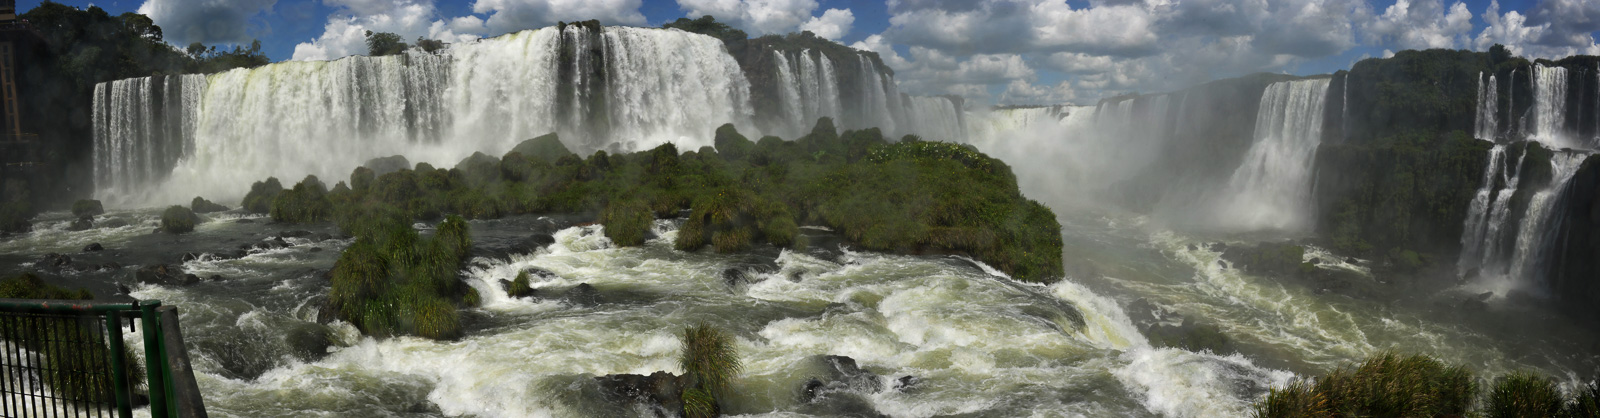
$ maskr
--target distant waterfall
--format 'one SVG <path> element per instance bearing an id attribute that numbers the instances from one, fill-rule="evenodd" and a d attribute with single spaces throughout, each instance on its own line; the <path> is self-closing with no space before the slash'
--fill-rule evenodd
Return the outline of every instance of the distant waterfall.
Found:
<path id="1" fill-rule="evenodd" d="M 858 55 L 859 78 L 862 82 L 859 109 L 855 116 L 859 118 L 855 126 L 876 126 L 881 128 L 886 132 L 898 132 L 899 125 L 895 122 L 896 118 L 890 109 L 890 98 L 900 98 L 898 92 L 893 91 L 894 85 L 892 81 L 886 82 L 872 61 L 864 55 Z"/>
<path id="2" fill-rule="evenodd" d="M 1261 99 L 1255 126 L 1255 141 L 1234 173 L 1220 198 L 1224 207 L 1219 222 L 1236 224 L 1254 229 L 1300 230 L 1309 226 L 1311 205 L 1309 193 L 1315 154 L 1321 139 L 1323 111 L 1330 79 L 1323 78 L 1277 82 L 1268 86 Z"/>
<path id="3" fill-rule="evenodd" d="M 1472 269 L 1477 268 L 1483 265 L 1486 253 L 1498 240 L 1499 231 L 1505 219 L 1505 211 L 1511 195 L 1515 192 L 1516 183 L 1515 172 L 1520 170 L 1509 171 L 1513 177 L 1504 180 L 1507 188 L 1496 197 L 1497 186 L 1497 177 L 1509 174 L 1505 169 L 1506 146 L 1497 144 L 1491 148 L 1487 166 L 1482 179 L 1482 184 L 1476 193 L 1469 207 L 1468 214 L 1463 226 L 1462 249 L 1457 262 L 1458 274 L 1464 276 Z"/>
<path id="4" fill-rule="evenodd" d="M 951 98 L 943 97 L 908 96 L 905 100 L 905 108 L 909 126 L 914 127 L 915 133 L 928 140 L 953 141 L 959 141 L 965 139 L 965 129 L 962 125 L 962 111 Z"/>
<path id="5" fill-rule="evenodd" d="M 1572 147 L 1566 141 L 1564 130 L 1566 119 L 1568 77 L 1567 70 L 1562 67 L 1547 67 L 1536 64 L 1533 68 L 1533 83 L 1535 103 L 1533 110 L 1533 129 L 1529 132 L 1529 136 L 1554 148 Z"/>
<path id="6" fill-rule="evenodd" d="M 1488 74 L 1487 83 L 1484 78 L 1484 74 L 1480 72 L 1478 87 L 1476 116 L 1475 117 L 1475 138 L 1493 141 L 1497 138 L 1498 127 L 1496 110 L 1498 101 L 1496 77 L 1492 74 Z"/>
<path id="7" fill-rule="evenodd" d="M 617 27 L 594 29 L 572 24 L 564 29 L 542 28 L 453 46 L 441 54 L 418 53 L 381 57 L 351 57 L 329 62 L 286 62 L 204 76 L 183 76 L 181 106 L 155 77 L 103 83 L 96 88 L 96 196 L 116 202 L 163 204 L 202 195 L 215 199 L 239 198 L 252 182 L 276 175 L 288 183 L 311 173 L 332 181 L 344 178 L 355 165 L 369 158 L 399 154 L 449 167 L 475 151 L 500 154 L 522 140 L 554 131 L 575 151 L 642 149 L 673 141 L 683 150 L 711 144 L 709 132 L 727 122 L 750 129 L 749 85 L 736 62 L 716 38 L 678 31 Z M 189 115 L 178 122 L 155 119 L 158 115 Z M 819 95 L 838 93 L 819 89 Z"/>
<path id="8" fill-rule="evenodd" d="M 777 134 L 791 139 L 808 133 L 818 118 L 830 117 L 840 124 L 841 108 L 840 89 L 836 70 L 831 60 L 824 54 L 803 50 L 793 57 L 778 51 L 773 51 L 779 79 L 778 86 L 782 115 L 786 126 Z"/>

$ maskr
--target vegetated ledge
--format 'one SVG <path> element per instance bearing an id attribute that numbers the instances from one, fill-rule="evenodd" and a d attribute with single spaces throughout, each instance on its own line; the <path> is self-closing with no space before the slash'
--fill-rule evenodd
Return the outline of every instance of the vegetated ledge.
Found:
<path id="1" fill-rule="evenodd" d="M 553 134 L 525 141 L 501 158 L 476 153 L 449 170 L 424 164 L 380 174 L 362 166 L 330 190 L 312 176 L 286 191 L 275 178 L 257 184 L 245 199 L 247 210 L 270 213 L 276 221 L 295 223 L 333 221 L 359 239 L 365 230 L 385 230 L 364 225 L 386 213 L 427 220 L 455 214 L 472 220 L 533 213 L 577 213 L 594 215 L 617 246 L 641 245 L 647 240 L 652 219 L 687 216 L 674 244 L 679 250 L 694 251 L 709 246 L 719 253 L 738 252 L 762 242 L 785 248 L 804 248 L 808 242 L 797 232 L 801 224 L 830 227 L 860 249 L 901 254 L 950 254 L 970 256 L 1025 282 L 1053 282 L 1062 276 L 1060 225 L 1050 209 L 1021 195 L 1010 167 L 965 145 L 922 141 L 912 135 L 891 143 L 876 129 L 837 132 L 831 120 L 823 117 L 809 134 L 790 142 L 771 136 L 752 142 L 727 124 L 717 130 L 713 147 L 682 153 L 669 143 L 647 151 L 613 155 L 600 151 L 584 159 L 568 151 Z M 438 296 L 470 306 L 472 298 L 453 286 L 438 286 Z M 360 306 L 361 291 L 342 305 Z M 372 258 L 394 259 L 392 255 L 368 255 Z M 454 333 L 443 331 L 428 334 L 445 337 Z M 349 319 L 353 313 L 340 311 L 339 317 Z M 459 259 L 428 264 L 450 265 Z M 431 253 L 422 247 L 409 253 Z M 334 273 L 352 270 L 340 265 Z"/>

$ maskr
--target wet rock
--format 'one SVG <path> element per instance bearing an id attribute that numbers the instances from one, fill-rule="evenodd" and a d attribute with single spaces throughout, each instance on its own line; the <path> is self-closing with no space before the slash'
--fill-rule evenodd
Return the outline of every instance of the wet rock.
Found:
<path id="1" fill-rule="evenodd" d="M 287 231 L 280 231 L 278 235 L 279 238 L 299 238 L 306 237 L 312 235 L 311 231 L 301 230 L 289 230 Z"/>
<path id="2" fill-rule="evenodd" d="M 116 286 L 118 295 L 128 295 L 131 293 L 131 289 L 127 286 L 122 284 L 117 284 Z"/>
<path id="3" fill-rule="evenodd" d="M 333 239 L 333 235 L 326 233 L 320 233 L 315 235 L 311 239 L 315 242 L 321 242 Z"/>
<path id="4" fill-rule="evenodd" d="M 82 252 L 92 252 L 101 251 L 105 249 L 101 244 L 97 243 L 92 243 L 85 246 L 82 250 Z"/>
<path id="5" fill-rule="evenodd" d="M 1210 250 L 1214 252 L 1219 252 L 1217 253 L 1225 252 L 1229 248 L 1227 244 L 1221 242 L 1217 242 L 1210 245 Z"/>
<path id="6" fill-rule="evenodd" d="M 848 392 L 863 395 L 877 393 L 883 391 L 883 384 L 877 375 L 860 368 L 854 359 L 846 356 L 824 355 L 813 359 L 823 365 L 824 375 L 811 378 L 802 390 L 801 403 L 815 402 L 819 397 L 824 397 L 832 393 L 841 392 Z"/>
<path id="7" fill-rule="evenodd" d="M 1146 328 L 1145 333 L 1153 345 L 1165 347 L 1181 348 L 1185 350 L 1198 352 L 1204 350 L 1220 355 L 1224 355 L 1237 352 L 1237 348 L 1231 339 L 1217 327 L 1213 325 L 1196 323 L 1192 318 L 1185 318 L 1181 324 L 1176 326 L 1160 324 L 1156 324 Z"/>
<path id="8" fill-rule="evenodd" d="M 799 271 L 793 271 L 788 275 L 788 280 L 795 283 L 800 283 L 803 279 L 803 272 Z"/>
<path id="9" fill-rule="evenodd" d="M 736 268 L 729 268 L 722 271 L 721 276 L 725 285 L 731 288 L 746 284 L 748 284 L 751 280 L 745 272 Z"/>
<path id="10" fill-rule="evenodd" d="M 313 247 L 308 250 L 308 251 L 312 253 L 315 253 L 323 251 L 323 248 L 319 247 Z"/>
<path id="11" fill-rule="evenodd" d="M 118 263 L 113 261 L 109 261 L 101 265 L 99 269 L 106 271 L 114 271 L 122 269 L 122 266 Z"/>
<path id="12" fill-rule="evenodd" d="M 676 411 L 682 411 L 682 393 L 688 383 L 686 378 L 662 371 L 658 371 L 648 376 L 633 374 L 619 374 L 594 377 L 602 392 L 613 401 L 619 403 L 643 403 L 660 412 L 667 412 L 669 416 L 676 416 Z"/>
<path id="13" fill-rule="evenodd" d="M 236 221 L 235 222 L 235 223 L 240 224 L 252 224 L 256 223 L 256 221 L 252 219 L 240 219 Z"/>
<path id="14" fill-rule="evenodd" d="M 551 234 L 534 234 L 528 238 L 527 242 L 535 246 L 535 248 L 542 248 L 553 244 L 557 241 Z"/>
<path id="15" fill-rule="evenodd" d="M 94 228 L 92 217 L 88 216 L 83 216 L 73 221 L 68 228 L 69 231 L 82 231 Z"/>
<path id="16" fill-rule="evenodd" d="M 70 268 L 73 261 L 70 256 L 54 253 L 50 253 L 45 255 L 39 260 L 35 262 L 34 267 L 47 270 L 58 270 L 62 268 Z"/>
<path id="17" fill-rule="evenodd" d="M 1199 247 L 1195 244 L 1192 243 L 1187 245 L 1188 250 L 1191 251 L 1198 251 Z"/>
<path id="18" fill-rule="evenodd" d="M 601 296 L 598 291 L 593 286 L 586 283 L 582 283 L 567 290 L 562 296 L 562 300 L 570 304 L 584 306 L 592 306 L 600 304 L 602 300 Z"/>
<path id="19" fill-rule="evenodd" d="M 190 209 L 196 213 L 209 213 L 220 212 L 230 210 L 227 206 L 222 205 L 206 200 L 198 196 L 191 201 Z"/>
<path id="20" fill-rule="evenodd" d="M 191 274 L 185 274 L 180 267 L 173 265 L 157 264 L 140 268 L 135 274 L 135 278 L 139 283 L 172 286 L 190 285 L 199 282 L 199 278 Z"/>
<path id="21" fill-rule="evenodd" d="M 218 282 L 223 281 L 225 280 L 223 276 L 216 274 L 212 274 L 214 275 L 209 276 L 206 280 L 214 282 Z"/>
<path id="22" fill-rule="evenodd" d="M 200 260 L 206 256 L 206 253 L 202 253 L 188 252 L 183 255 L 181 261 L 185 263 L 192 261 Z"/>
<path id="23" fill-rule="evenodd" d="M 894 384 L 893 389 L 897 391 L 902 391 L 913 388 L 921 384 L 921 379 L 914 376 L 907 375 L 896 379 Z"/>
<path id="24" fill-rule="evenodd" d="M 290 329 L 284 336 L 285 342 L 294 356 L 302 361 L 313 362 L 320 360 L 328 354 L 329 348 L 334 345 L 334 336 L 328 329 L 320 325 L 304 324 Z"/>
<path id="25" fill-rule="evenodd" d="M 127 220 L 118 218 L 113 218 L 102 223 L 101 226 L 107 228 L 119 228 L 124 227 L 130 225 L 130 224 Z"/>

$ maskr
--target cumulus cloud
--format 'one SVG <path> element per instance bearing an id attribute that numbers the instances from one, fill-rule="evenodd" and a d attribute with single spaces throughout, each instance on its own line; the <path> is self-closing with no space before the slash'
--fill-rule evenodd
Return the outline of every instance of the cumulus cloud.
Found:
<path id="1" fill-rule="evenodd" d="M 1008 104 L 1052 104 L 1071 103 L 1077 99 L 1077 94 L 1070 81 L 1063 81 L 1053 85 L 1038 85 L 1021 80 L 1012 80 L 998 100 L 999 103 Z"/>
<path id="2" fill-rule="evenodd" d="M 853 12 L 847 9 L 829 9 L 822 15 L 814 18 L 799 26 L 799 30 L 810 31 L 820 37 L 836 41 L 849 33 L 854 21 Z"/>
<path id="3" fill-rule="evenodd" d="M 432 18 L 436 13 L 432 3 L 418 0 L 399 1 L 385 0 L 325 0 L 326 5 L 340 7 L 340 11 L 329 17 L 329 21 L 324 28 L 324 33 L 314 40 L 296 45 L 292 60 L 330 60 L 350 55 L 367 53 L 365 35 L 366 31 L 395 33 L 408 41 L 422 36 L 454 42 L 462 40 L 462 36 L 448 30 L 446 25 L 439 26 L 440 31 L 434 31 L 435 26 Z M 470 35 L 467 39 L 476 38 Z"/>
<path id="4" fill-rule="evenodd" d="M 596 19 L 606 25 L 645 25 L 645 18 L 639 11 L 641 0 L 477 0 L 472 7 L 474 13 L 489 15 L 485 23 L 491 36 L 528 29 L 553 25 L 559 21 L 574 21 Z"/>
<path id="5" fill-rule="evenodd" d="M 1404 49 L 1453 48 L 1467 46 L 1472 28 L 1471 13 L 1465 4 L 1458 1 L 1446 9 L 1442 0 L 1398 0 L 1373 19 L 1363 23 L 1362 27 L 1367 43 L 1392 46 Z"/>
<path id="6" fill-rule="evenodd" d="M 1482 16 L 1486 26 L 1473 41 L 1475 49 L 1484 50 L 1495 44 L 1502 44 L 1515 54 L 1533 57 L 1552 58 L 1579 54 L 1600 55 L 1600 44 L 1595 43 L 1591 29 L 1587 32 L 1581 31 L 1600 22 L 1600 12 L 1595 11 L 1600 5 L 1581 5 L 1562 0 L 1546 0 L 1531 10 L 1539 17 L 1533 18 L 1514 10 L 1501 13 L 1498 1 L 1492 1 Z"/>
<path id="7" fill-rule="evenodd" d="M 815 0 L 678 0 L 678 4 L 688 17 L 695 18 L 706 15 L 714 16 L 719 20 L 754 35 L 777 34 L 792 32 L 801 25 L 812 21 L 812 14 L 819 6 Z M 848 19 L 853 22 L 853 14 Z"/>
<path id="8" fill-rule="evenodd" d="M 164 39 L 176 45 L 186 45 L 195 41 L 209 44 L 228 43 L 248 43 L 254 39 L 251 27 L 258 31 L 268 30 L 263 24 L 253 24 L 250 19 L 261 13 L 271 10 L 277 0 L 147 0 L 138 8 L 137 13 L 149 16 L 153 22 L 162 28 Z"/>

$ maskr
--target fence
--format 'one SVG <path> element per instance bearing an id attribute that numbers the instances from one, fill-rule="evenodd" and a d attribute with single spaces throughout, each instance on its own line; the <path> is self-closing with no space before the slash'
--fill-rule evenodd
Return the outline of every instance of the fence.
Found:
<path id="1" fill-rule="evenodd" d="M 205 417 L 206 413 L 194 379 L 179 327 L 176 309 L 156 301 L 140 301 L 133 303 L 101 303 L 56 300 L 0 299 L 0 395 L 0 417 L 131 417 L 133 408 L 140 401 L 137 384 L 142 382 L 152 417 Z M 123 327 L 131 331 L 142 329 L 145 366 L 141 372 L 124 339 Z"/>

